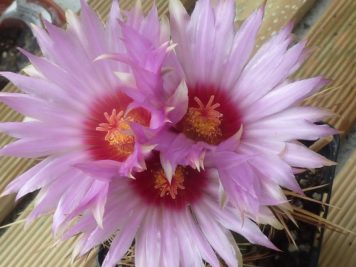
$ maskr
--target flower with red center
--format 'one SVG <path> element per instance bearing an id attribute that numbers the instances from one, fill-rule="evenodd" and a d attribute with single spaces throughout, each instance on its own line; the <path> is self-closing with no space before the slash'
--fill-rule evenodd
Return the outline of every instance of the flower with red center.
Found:
<path id="1" fill-rule="evenodd" d="M 270 39 L 254 55 L 255 40 L 263 18 L 264 6 L 256 10 L 237 30 L 234 22 L 235 16 L 235 0 L 219 1 L 214 5 L 208 0 L 198 0 L 190 17 L 179 0 L 170 0 L 170 19 L 172 40 L 177 44 L 175 50 L 179 64 L 176 72 L 181 73 L 187 88 L 181 91 L 179 105 L 165 104 L 180 115 L 167 124 L 155 140 L 166 175 L 170 178 L 177 165 L 187 165 L 197 168 L 213 168 L 217 170 L 226 196 L 239 208 L 255 218 L 260 208 L 266 205 L 278 205 L 287 201 L 280 187 L 301 192 L 293 174 L 294 168 L 316 168 L 334 163 L 307 148 L 296 140 L 315 140 L 323 136 L 334 134 L 336 131 L 325 125 L 316 125 L 315 122 L 324 118 L 330 113 L 311 107 L 299 107 L 298 104 L 326 84 L 325 78 L 317 77 L 293 82 L 289 77 L 302 63 L 304 59 L 305 41 L 291 46 L 291 23 Z"/>
<path id="2" fill-rule="evenodd" d="M 241 128 L 241 123 L 238 111 L 230 101 L 221 92 L 217 92 L 213 87 L 207 86 L 198 88 L 192 87 L 188 88 L 189 95 L 187 112 L 181 120 L 175 127 L 177 129 L 190 139 L 198 142 L 200 141 L 212 145 L 216 145 L 234 135 Z"/>
<path id="3" fill-rule="evenodd" d="M 75 250 L 79 255 L 84 255 L 92 248 L 104 242 L 108 239 L 112 240 L 109 251 L 102 266 L 113 267 L 123 257 L 134 241 L 135 253 L 135 267 L 147 267 L 164 266 L 168 267 L 181 266 L 202 266 L 204 261 L 215 267 L 222 266 L 218 256 L 229 266 L 241 266 L 241 254 L 235 242 L 231 231 L 241 234 L 252 243 L 263 245 L 275 249 L 273 245 L 254 222 L 247 218 L 242 219 L 238 210 L 228 202 L 224 208 L 220 207 L 218 191 L 219 183 L 216 171 L 198 171 L 188 166 L 177 166 L 171 182 L 165 177 L 159 158 L 158 153 L 154 153 L 147 161 L 148 170 L 133 175 L 137 179 L 117 179 L 110 184 L 107 202 L 107 211 L 104 215 L 102 228 L 97 225 L 91 214 L 84 214 L 77 223 L 71 226 L 64 236 L 69 237 L 80 233 L 84 233 L 77 243 Z"/>
<path id="4" fill-rule="evenodd" d="M 0 100 L 32 120 L 24 122 L 6 122 L 0 124 L 0 130 L 19 139 L 0 150 L 1 155 L 33 158 L 45 157 L 45 159 L 10 183 L 3 194 L 17 192 L 17 198 L 41 188 L 36 206 L 29 218 L 29 221 L 40 215 L 54 210 L 54 230 L 58 230 L 63 223 L 87 209 L 91 210 L 100 225 L 104 213 L 109 181 L 120 176 L 130 177 L 133 172 L 143 171 L 146 167 L 145 158 L 154 147 L 140 143 L 134 131 L 135 127 L 154 128 L 164 123 L 157 114 L 135 104 L 132 98 L 124 93 L 126 85 L 135 90 L 140 81 L 125 83 L 114 74 L 130 76 L 131 71 L 128 65 L 112 61 L 95 61 L 99 56 L 109 53 L 120 53 L 127 50 L 122 41 L 124 31 L 119 27 L 122 19 L 117 2 L 113 4 L 106 27 L 83 0 L 80 18 L 69 11 L 67 15 L 68 25 L 66 31 L 44 22 L 46 29 L 32 26 L 44 56 L 39 57 L 23 51 L 32 63 L 32 67 L 27 69 L 28 76 L 7 72 L 0 73 L 22 89 L 23 93 L 0 93 Z M 135 9 L 127 13 L 126 26 L 146 33 L 148 28 L 159 34 L 161 26 L 158 19 L 157 12 L 153 9 L 150 17 L 146 17 Z M 169 39 L 166 35 L 154 44 L 162 48 L 152 51 L 161 61 L 155 57 L 155 67 L 151 69 L 151 76 L 160 75 L 162 61 L 167 53 L 165 49 Z M 150 33 L 150 38 L 157 37 Z"/>
<path id="5" fill-rule="evenodd" d="M 130 174 L 133 166 L 124 166 L 128 162 L 135 162 L 141 165 L 140 169 L 144 168 L 144 158 L 139 156 L 142 154 L 142 146 L 138 143 L 132 128 L 133 123 L 146 127 L 150 127 L 151 114 L 143 108 L 138 108 L 130 109 L 128 105 L 132 104 L 132 99 L 118 91 L 116 94 L 105 97 L 93 104 L 91 108 L 91 116 L 85 120 L 83 136 L 85 136 L 85 142 L 94 161 L 104 161 L 108 162 L 108 160 L 120 162 L 121 168 L 119 168 L 117 174 L 128 176 Z M 119 164 L 112 162 L 113 166 Z"/>

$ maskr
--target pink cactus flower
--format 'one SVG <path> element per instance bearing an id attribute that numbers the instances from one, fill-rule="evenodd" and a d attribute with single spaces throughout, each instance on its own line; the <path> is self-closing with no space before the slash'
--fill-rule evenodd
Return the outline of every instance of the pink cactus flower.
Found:
<path id="1" fill-rule="evenodd" d="M 263 206 L 283 204 L 287 201 L 280 187 L 302 193 L 293 173 L 302 168 L 317 168 L 334 163 L 307 148 L 296 140 L 316 140 L 321 137 L 338 133 L 327 125 L 318 125 L 314 123 L 328 116 L 329 112 L 315 108 L 298 106 L 302 100 L 316 92 L 328 82 L 322 76 L 297 81 L 293 81 L 290 77 L 304 61 L 306 41 L 292 45 L 292 24 L 288 25 L 268 41 L 255 53 L 256 36 L 261 25 L 264 13 L 264 5 L 255 11 L 238 29 L 235 24 L 235 0 L 219 1 L 214 5 L 208 0 L 197 1 L 194 11 L 190 17 L 179 0 L 170 0 L 170 18 L 172 41 L 177 44 L 175 50 L 179 64 L 178 73 L 182 72 L 185 89 L 180 91 L 180 100 L 178 105 L 165 104 L 179 114 L 165 126 L 152 142 L 156 144 L 166 176 L 170 179 L 177 165 L 188 165 L 198 169 L 214 168 L 218 171 L 224 194 L 237 207 L 257 220 L 256 215 Z"/>
<path id="2" fill-rule="evenodd" d="M 0 130 L 19 139 L 0 150 L 1 155 L 33 158 L 44 157 L 42 161 L 9 184 L 4 194 L 17 192 L 17 198 L 41 188 L 35 208 L 29 217 L 29 221 L 45 213 L 54 212 L 53 230 L 64 234 L 64 239 L 82 233 L 74 254 L 83 255 L 109 238 L 114 238 L 103 266 L 110 267 L 119 262 L 134 241 L 136 266 L 202 266 L 204 261 L 219 267 L 218 255 L 228 266 L 241 266 L 241 255 L 230 231 L 239 233 L 251 242 L 276 249 L 255 223 L 279 225 L 268 206 L 286 205 L 287 200 L 281 188 L 301 192 L 293 172 L 303 168 L 316 168 L 333 163 L 302 145 L 297 140 L 313 140 L 335 133 L 329 126 L 313 124 L 330 113 L 314 108 L 297 106 L 300 102 L 326 84 L 322 76 L 294 82 L 289 76 L 303 63 L 305 55 L 305 42 L 291 46 L 291 25 L 287 26 L 254 53 L 256 37 L 263 19 L 264 7 L 259 8 L 238 29 L 235 25 L 235 0 L 219 0 L 214 6 L 210 0 L 199 0 L 190 17 L 178 0 L 170 0 L 170 23 L 165 18 L 160 21 L 155 5 L 145 17 L 139 5 L 121 16 L 117 1 L 113 2 L 107 25 L 103 26 L 99 19 L 83 0 L 80 19 L 69 11 L 67 31 L 45 22 L 46 30 L 34 27 L 34 31 L 43 53 L 43 58 L 24 52 L 33 64 L 28 76 L 6 72 L 0 73 L 22 89 L 23 93 L 0 93 L 0 101 L 32 119 L 25 122 L 6 122 L 0 124 Z"/>
<path id="3" fill-rule="evenodd" d="M 0 93 L 0 101 L 31 119 L 24 122 L 5 122 L 0 124 L 0 130 L 18 139 L 0 150 L 0 155 L 30 158 L 46 157 L 45 159 L 10 183 L 3 194 L 17 193 L 17 198 L 41 188 L 35 209 L 29 217 L 30 221 L 42 214 L 54 211 L 54 231 L 59 230 L 62 224 L 87 209 L 92 211 L 97 221 L 101 226 L 110 179 L 119 176 L 131 176 L 132 171 L 141 171 L 146 169 L 145 158 L 154 147 L 139 143 L 132 129 L 133 125 L 140 125 L 144 128 L 155 128 L 160 125 L 159 116 L 141 107 L 135 107 L 132 98 L 123 93 L 126 84 L 116 77 L 115 73 L 130 75 L 128 65 L 112 61 L 95 61 L 100 55 L 126 51 L 119 24 L 122 19 L 117 1 L 114 1 L 106 26 L 103 25 L 97 16 L 89 7 L 86 2 L 82 0 L 82 9 L 80 18 L 71 12 L 67 13 L 68 26 L 66 30 L 58 28 L 45 21 L 46 30 L 33 26 L 33 30 L 43 53 L 42 58 L 23 51 L 33 65 L 28 76 L 7 72 L 0 73 L 21 89 L 22 93 Z M 145 17 L 135 9 L 127 14 L 126 26 L 145 31 L 149 29 L 159 33 L 161 27 L 156 13 L 152 13 L 157 24 L 151 22 L 150 16 Z M 160 69 L 164 55 L 161 60 L 155 59 L 155 68 Z M 157 49 L 155 56 L 168 53 L 163 49 Z M 162 44 L 167 43 L 169 36 L 162 36 Z M 159 39 L 153 32 L 152 38 Z M 160 48 L 160 44 L 154 43 Z"/>
<path id="4" fill-rule="evenodd" d="M 241 254 L 230 231 L 231 230 L 242 235 L 252 243 L 261 245 L 276 249 L 255 223 L 247 218 L 242 218 L 240 212 L 228 203 L 223 210 L 220 205 L 218 192 L 219 186 L 218 174 L 213 171 L 198 171 L 188 166 L 184 167 L 177 167 L 170 184 L 168 181 L 161 166 L 158 153 L 154 153 L 147 161 L 147 171 L 135 174 L 136 179 L 117 179 L 110 184 L 105 214 L 103 220 L 103 227 L 98 226 L 91 214 L 84 214 L 75 225 L 65 233 L 63 237 L 68 238 L 76 234 L 84 233 L 76 245 L 75 254 L 80 256 L 85 254 L 92 248 L 104 242 L 110 238 L 112 242 L 102 266 L 107 267 L 113 267 L 123 257 L 134 241 L 135 251 L 135 266 L 139 267 L 148 266 L 203 266 L 203 260 L 213 266 L 219 267 L 220 263 L 216 254 L 229 266 L 241 266 Z"/>

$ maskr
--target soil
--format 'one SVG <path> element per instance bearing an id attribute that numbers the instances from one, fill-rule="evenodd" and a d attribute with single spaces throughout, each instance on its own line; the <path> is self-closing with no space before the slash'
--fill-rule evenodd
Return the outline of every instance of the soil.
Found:
<path id="1" fill-rule="evenodd" d="M 275 231 L 271 238 L 273 242 L 282 252 L 272 252 L 269 250 L 258 246 L 254 246 L 250 249 L 249 254 L 262 255 L 266 255 L 263 259 L 250 262 L 248 263 L 254 266 L 265 267 L 312 267 L 317 266 L 317 263 L 320 246 L 321 236 L 321 229 L 308 223 L 298 222 L 298 227 L 291 222 L 287 224 L 295 241 L 297 246 L 291 243 L 287 235 L 284 231 Z M 325 170 L 321 169 L 313 173 L 309 171 L 306 173 L 298 176 L 298 180 L 302 188 L 306 188 L 326 184 L 329 182 L 327 178 L 324 174 Z M 302 200 L 295 198 L 291 198 L 291 203 L 296 206 L 312 212 L 315 214 L 320 214 L 323 210 L 320 204 Z M 308 191 L 306 195 L 316 200 L 321 201 L 329 186 L 328 186 L 324 188 Z"/>
<path id="2" fill-rule="evenodd" d="M 18 72 L 22 69 L 29 64 L 27 58 L 16 48 L 19 47 L 23 48 L 26 50 L 33 53 L 36 53 L 40 50 L 30 28 L 24 23 L 17 20 L 7 20 L 0 24 L 0 71 L 7 71 Z M 3 77 L 0 77 L 0 91 L 9 81 Z"/>
<path id="3" fill-rule="evenodd" d="M 259 246 L 252 246 L 247 254 L 256 255 L 266 255 L 263 259 L 248 262 L 249 266 L 268 267 L 317 267 L 320 252 L 323 233 L 323 228 L 302 222 L 298 222 L 298 228 L 291 221 L 288 226 L 295 241 L 297 246 L 291 243 L 284 231 L 275 231 L 271 239 L 276 246 L 282 251 L 280 252 L 274 252 Z M 308 171 L 296 176 L 298 182 L 303 189 L 315 187 L 322 185 L 327 186 L 305 192 L 305 195 L 318 201 L 329 203 L 331 195 L 332 185 L 335 173 L 335 166 L 321 168 L 315 171 Z M 291 204 L 326 218 L 328 210 L 328 207 L 323 207 L 319 204 L 297 198 L 290 198 Z M 339 142 L 339 138 L 335 137 L 333 142 L 321 150 L 320 153 L 331 160 L 336 161 L 338 152 Z"/>

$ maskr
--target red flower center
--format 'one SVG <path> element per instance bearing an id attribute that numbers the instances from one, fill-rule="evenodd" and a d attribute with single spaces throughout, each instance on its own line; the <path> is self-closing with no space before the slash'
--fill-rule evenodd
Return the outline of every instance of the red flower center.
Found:
<path id="1" fill-rule="evenodd" d="M 139 172 L 134 174 L 135 179 L 131 182 L 135 191 L 141 196 L 146 203 L 157 205 L 162 205 L 178 209 L 183 208 L 200 198 L 203 189 L 207 182 L 206 173 L 203 171 L 199 172 L 189 167 L 178 166 L 173 176 L 171 183 L 167 179 L 161 166 L 158 153 L 156 153 L 146 161 L 147 165 L 147 170 L 143 172 Z"/>
<path id="2" fill-rule="evenodd" d="M 87 143 L 94 159 L 101 160 L 110 159 L 120 161 L 124 161 L 133 153 L 135 146 L 135 138 L 129 123 L 134 122 L 148 127 L 150 120 L 150 115 L 148 111 L 142 108 L 137 108 L 127 112 L 127 107 L 133 101 L 129 97 L 121 93 L 116 94 L 116 95 L 108 97 L 102 101 L 96 103 L 93 108 L 91 120 L 87 120 L 85 134 L 87 138 Z"/>
<path id="3" fill-rule="evenodd" d="M 189 103 L 187 112 L 181 121 L 177 125 L 178 130 L 182 131 L 189 138 L 196 141 L 202 141 L 213 145 L 217 145 L 222 141 L 235 134 L 239 130 L 241 125 L 240 116 L 238 110 L 231 102 L 222 90 L 218 90 L 208 87 L 199 87 L 193 88 L 189 87 Z"/>

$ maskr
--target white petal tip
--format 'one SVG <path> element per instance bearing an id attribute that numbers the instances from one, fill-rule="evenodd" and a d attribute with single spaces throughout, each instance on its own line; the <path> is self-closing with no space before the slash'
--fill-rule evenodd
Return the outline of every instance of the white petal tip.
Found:
<path id="1" fill-rule="evenodd" d="M 157 147 L 157 144 L 152 144 L 154 145 L 143 145 L 142 148 L 142 152 L 146 154 L 151 152 L 153 149 Z"/>
<path id="2" fill-rule="evenodd" d="M 166 113 L 168 113 L 174 110 L 176 108 L 172 106 L 169 107 L 166 107 L 165 109 Z"/>
<path id="3" fill-rule="evenodd" d="M 115 56 L 111 54 L 105 54 L 101 55 L 97 57 L 92 61 L 95 62 L 108 59 L 115 59 Z"/>
<path id="4" fill-rule="evenodd" d="M 334 161 L 328 160 L 327 159 L 324 163 L 325 166 L 336 166 L 338 163 Z"/>

